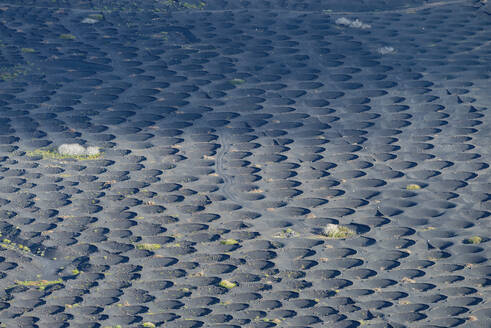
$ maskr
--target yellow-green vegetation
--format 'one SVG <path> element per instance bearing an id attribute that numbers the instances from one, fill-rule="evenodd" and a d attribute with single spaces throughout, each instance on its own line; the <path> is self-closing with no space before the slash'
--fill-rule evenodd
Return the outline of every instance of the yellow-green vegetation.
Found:
<path id="1" fill-rule="evenodd" d="M 36 51 L 32 48 L 21 48 L 21 51 L 24 53 L 32 53 Z"/>
<path id="2" fill-rule="evenodd" d="M 355 232 L 347 227 L 338 225 L 336 224 L 329 224 L 324 228 L 323 235 L 324 235 L 329 238 L 339 239 L 351 237 L 351 236 L 355 235 Z"/>
<path id="3" fill-rule="evenodd" d="M 27 69 L 21 65 L 17 65 L 13 67 L 0 67 L 0 79 L 6 81 L 12 80 L 16 78 L 21 75 L 25 75 L 27 73 Z"/>
<path id="4" fill-rule="evenodd" d="M 202 9 L 207 5 L 203 2 L 199 2 L 199 4 L 198 5 L 186 2 L 182 2 L 181 4 L 184 8 L 191 9 Z"/>
<path id="5" fill-rule="evenodd" d="M 166 41 L 168 40 L 168 32 L 162 31 L 164 32 L 160 32 L 153 35 L 154 38 L 159 39 Z"/>
<path id="6" fill-rule="evenodd" d="M 288 228 L 284 230 L 284 233 L 289 234 L 294 234 L 295 232 L 293 229 L 289 228 Z"/>
<path id="7" fill-rule="evenodd" d="M 78 269 L 75 269 L 71 270 L 71 271 L 73 275 L 77 275 L 81 273 L 80 272 Z"/>
<path id="8" fill-rule="evenodd" d="M 30 252 L 30 248 L 24 245 L 20 244 L 17 245 L 19 249 L 24 250 L 28 252 Z"/>
<path id="9" fill-rule="evenodd" d="M 74 35 L 70 34 L 62 34 L 58 37 L 61 39 L 70 40 L 74 40 L 77 38 Z"/>
<path id="10" fill-rule="evenodd" d="M 143 325 L 143 327 L 153 328 L 157 326 L 153 323 L 151 322 L 144 322 Z"/>
<path id="11" fill-rule="evenodd" d="M 42 156 L 43 159 L 52 159 L 61 160 L 65 159 L 86 160 L 93 160 L 98 159 L 102 157 L 102 153 L 94 154 L 96 155 L 76 155 L 62 154 L 57 151 L 58 150 L 52 149 L 38 149 L 33 151 L 27 152 L 26 156 Z"/>
<path id="12" fill-rule="evenodd" d="M 89 17 L 94 19 L 101 20 L 105 17 L 101 14 L 90 14 Z"/>
<path id="13" fill-rule="evenodd" d="M 0 247 L 2 247 L 6 249 L 17 250 L 19 250 L 26 253 L 31 253 L 31 249 L 27 246 L 13 242 L 10 240 L 6 238 L 4 238 L 0 243 Z M 1 237 L 1 233 L 0 235 Z"/>
<path id="14" fill-rule="evenodd" d="M 227 280 L 221 280 L 221 283 L 220 281 L 219 286 L 229 289 L 231 289 L 237 286 L 237 284 L 229 281 Z"/>
<path id="15" fill-rule="evenodd" d="M 65 307 L 71 309 L 71 308 L 75 308 L 80 307 L 80 303 L 76 303 L 72 304 L 65 304 Z"/>
<path id="16" fill-rule="evenodd" d="M 480 244 L 482 242 L 482 238 L 478 236 L 473 236 L 467 239 L 466 240 L 467 243 L 474 244 Z"/>
<path id="17" fill-rule="evenodd" d="M 191 3 L 185 1 L 171 0 L 165 0 L 160 3 L 168 7 L 179 8 L 180 6 L 185 8 L 188 9 L 203 9 L 206 5 L 206 3 L 201 1 L 197 4 Z"/>
<path id="18" fill-rule="evenodd" d="M 272 236 L 275 238 L 285 238 L 294 237 L 298 235 L 294 230 L 290 228 L 287 228 Z"/>
<path id="19" fill-rule="evenodd" d="M 239 85 L 245 83 L 245 80 L 236 78 L 237 79 L 233 79 L 229 81 L 231 84 L 235 85 Z"/>
<path id="20" fill-rule="evenodd" d="M 52 285 L 59 284 L 63 283 L 63 280 L 61 278 L 56 280 L 51 281 L 47 280 L 27 281 L 16 281 L 17 286 L 18 285 L 25 286 L 32 286 L 40 288 L 38 289 L 43 289 L 48 286 Z"/>
<path id="21" fill-rule="evenodd" d="M 221 244 L 226 245 L 235 245 L 239 243 L 237 240 L 233 239 L 228 239 L 220 241 Z"/>
<path id="22" fill-rule="evenodd" d="M 417 190 L 421 189 L 421 186 L 417 184 L 410 184 L 406 186 L 406 189 L 409 190 Z"/>
<path id="23" fill-rule="evenodd" d="M 148 251 L 156 250 L 161 248 L 161 244 L 153 243 L 141 243 L 136 245 L 136 248 L 142 250 L 150 250 Z"/>

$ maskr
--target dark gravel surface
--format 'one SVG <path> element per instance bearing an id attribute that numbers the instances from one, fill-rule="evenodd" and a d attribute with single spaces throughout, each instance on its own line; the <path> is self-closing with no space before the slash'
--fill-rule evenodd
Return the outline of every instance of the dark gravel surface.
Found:
<path id="1" fill-rule="evenodd" d="M 184 1 L 0 1 L 0 327 L 331 327 L 491 327 L 490 200 L 491 121 L 488 110 L 491 103 L 491 7 L 484 1 L 363 0 Z M 32 152 L 71 143 L 100 147 L 101 156 L 92 159 L 48 158 Z M 333 239 L 322 233 L 335 226 L 351 229 L 352 235 Z"/>

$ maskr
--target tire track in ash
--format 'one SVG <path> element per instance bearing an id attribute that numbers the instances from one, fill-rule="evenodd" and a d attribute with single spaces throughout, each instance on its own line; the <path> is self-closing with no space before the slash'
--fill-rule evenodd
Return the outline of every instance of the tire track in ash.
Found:
<path id="1" fill-rule="evenodd" d="M 245 208 L 248 208 L 248 206 L 245 202 L 240 200 L 231 190 L 234 184 L 235 177 L 224 172 L 227 170 L 224 166 L 224 158 L 230 150 L 232 143 L 228 142 L 226 136 L 220 132 L 219 134 L 218 142 L 220 143 L 220 148 L 216 156 L 216 161 L 215 163 L 218 175 L 223 178 L 224 181 L 222 190 L 224 195 L 226 198 L 235 202 L 239 205 Z"/>
<path id="2" fill-rule="evenodd" d="M 244 209 L 260 214 L 263 221 L 255 220 L 255 226 L 263 231 L 271 230 L 271 226 L 266 226 L 267 222 L 276 221 L 281 222 L 288 218 L 283 215 L 280 216 L 271 212 L 267 212 L 253 205 L 251 201 L 243 200 L 237 193 L 233 191 L 235 186 L 239 184 L 235 176 L 227 173 L 226 161 L 225 157 L 230 152 L 234 142 L 231 143 L 224 132 L 217 133 L 219 137 L 217 141 L 220 145 L 219 151 L 217 152 L 215 164 L 216 168 L 216 173 L 223 178 L 223 185 L 221 189 L 226 199 L 234 202 L 239 205 Z M 291 218 L 291 221 L 294 226 L 303 230 L 301 234 L 295 231 L 293 234 L 290 234 L 286 237 L 301 236 L 311 236 L 318 235 L 311 226 L 305 223 L 305 219 Z M 258 226 L 259 223 L 262 226 Z M 264 224 L 264 230 L 262 229 Z M 276 228 L 272 230 L 277 230 Z"/>

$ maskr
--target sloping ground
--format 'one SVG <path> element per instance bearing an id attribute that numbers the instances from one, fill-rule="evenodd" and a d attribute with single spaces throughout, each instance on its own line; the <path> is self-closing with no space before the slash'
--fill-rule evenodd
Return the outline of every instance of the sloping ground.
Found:
<path id="1" fill-rule="evenodd" d="M 2 1 L 0 7 L 0 273 L 0 324 L 6 327 L 394 327 L 491 327 L 489 247 L 490 243 L 490 97 L 491 45 L 489 5 L 481 1 L 216 1 L 199 2 L 148 1 L 134 2 L 96 1 Z M 74 143 L 101 148 L 101 156 L 69 158 L 56 156 L 57 146 Z"/>

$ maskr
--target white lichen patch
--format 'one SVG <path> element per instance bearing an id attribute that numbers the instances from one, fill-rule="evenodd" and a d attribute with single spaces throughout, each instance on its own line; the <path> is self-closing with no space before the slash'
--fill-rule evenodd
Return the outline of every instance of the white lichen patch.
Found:
<path id="1" fill-rule="evenodd" d="M 395 49 L 393 47 L 387 46 L 385 46 L 380 48 L 376 51 L 382 55 L 392 54 L 395 53 Z"/>
<path id="2" fill-rule="evenodd" d="M 87 24 L 94 24 L 100 22 L 104 18 L 102 14 L 92 14 L 82 20 L 82 23 Z"/>
<path id="3" fill-rule="evenodd" d="M 58 147 L 58 151 L 61 155 L 76 156 L 94 156 L 99 154 L 99 149 L 98 147 L 90 146 L 86 148 L 81 145 L 75 143 L 73 144 L 63 144 Z"/>
<path id="4" fill-rule="evenodd" d="M 63 144 L 58 147 L 58 152 L 63 155 L 80 156 L 85 155 L 86 148 L 81 145 L 77 144 L 73 143 L 75 144 Z"/>
<path id="5" fill-rule="evenodd" d="M 363 23 L 363 22 L 358 19 L 353 20 L 343 17 L 336 19 L 335 23 L 338 25 L 347 26 L 347 27 L 363 29 L 367 29 L 371 28 L 371 25 Z"/>
<path id="6" fill-rule="evenodd" d="M 98 155 L 99 153 L 99 148 L 94 146 L 90 146 L 86 148 L 86 154 L 87 156 L 91 156 Z"/>
<path id="7" fill-rule="evenodd" d="M 100 21 L 98 20 L 93 18 L 87 17 L 88 18 L 84 18 L 82 21 L 82 23 L 87 24 L 94 24 Z"/>

